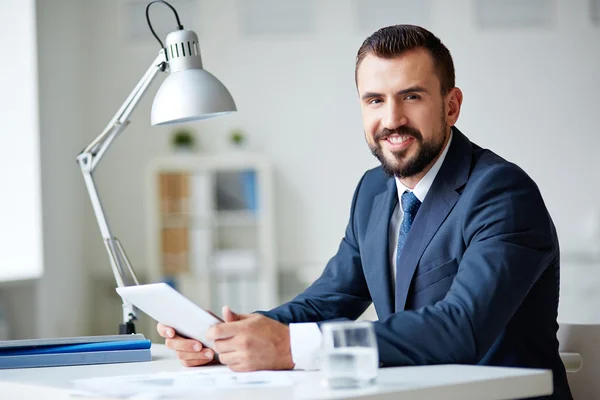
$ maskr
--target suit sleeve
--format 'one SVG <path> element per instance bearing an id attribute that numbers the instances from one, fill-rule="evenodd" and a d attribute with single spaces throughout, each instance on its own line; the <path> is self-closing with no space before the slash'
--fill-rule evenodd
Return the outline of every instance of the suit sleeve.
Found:
<path id="1" fill-rule="evenodd" d="M 363 176 L 356 189 L 353 197 L 349 222 L 343 239 L 336 254 L 328 263 L 321 276 L 306 290 L 291 301 L 267 312 L 259 311 L 263 315 L 287 324 L 294 322 L 315 322 L 336 319 L 357 319 L 371 303 L 371 299 L 363 272 L 362 265 L 355 232 L 354 214 L 361 185 L 365 177 Z"/>
<path id="2" fill-rule="evenodd" d="M 435 304 L 413 311 L 402 311 L 374 324 L 379 347 L 380 359 L 384 365 L 417 365 L 447 363 L 475 363 L 479 361 L 495 341 L 523 301 L 532 287 L 547 267 L 558 255 L 552 223 L 536 185 L 524 172 L 514 165 L 508 163 L 491 167 L 483 177 L 475 182 L 476 187 L 469 190 L 470 198 L 466 198 L 466 212 L 462 228 L 466 249 L 453 282 L 445 298 Z"/>

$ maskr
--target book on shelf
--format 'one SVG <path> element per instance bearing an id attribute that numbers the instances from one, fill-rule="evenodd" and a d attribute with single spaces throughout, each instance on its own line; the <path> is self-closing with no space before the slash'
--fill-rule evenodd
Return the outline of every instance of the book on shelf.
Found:
<path id="1" fill-rule="evenodd" d="M 188 228 L 164 228 L 162 231 L 162 256 L 163 274 L 167 275 L 171 275 L 188 272 L 189 270 L 189 232 Z"/>
<path id="2" fill-rule="evenodd" d="M 189 173 L 185 172 L 166 172 L 159 175 L 159 185 L 161 201 L 161 213 L 168 216 L 177 215 L 185 215 L 189 214 L 190 206 L 190 192 Z"/>
<path id="3" fill-rule="evenodd" d="M 217 209 L 222 210 L 246 210 L 254 212 L 258 211 L 257 178 L 256 170 L 251 169 L 232 172 L 230 171 L 217 173 L 216 178 L 216 192 Z"/>

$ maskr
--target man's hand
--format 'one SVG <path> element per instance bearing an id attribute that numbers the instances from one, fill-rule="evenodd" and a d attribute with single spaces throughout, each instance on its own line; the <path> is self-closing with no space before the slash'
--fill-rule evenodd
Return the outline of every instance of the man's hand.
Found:
<path id="1" fill-rule="evenodd" d="M 226 364 L 231 370 L 236 371 L 277 370 L 292 369 L 294 365 L 291 353 L 289 327 L 276 321 L 259 314 L 239 315 L 232 312 L 228 307 L 223 307 L 224 322 L 211 327 L 207 333 L 207 339 L 215 341 L 215 349 L 219 355 L 219 360 L 222 364 Z"/>
<path id="2" fill-rule="evenodd" d="M 166 347 L 173 350 L 176 350 L 177 356 L 182 364 L 187 367 L 201 366 L 210 363 L 214 358 L 214 351 L 208 348 L 203 348 L 203 344 L 196 340 L 184 338 L 175 334 L 175 330 L 172 328 L 158 322 L 157 327 L 158 333 L 164 338 Z"/>

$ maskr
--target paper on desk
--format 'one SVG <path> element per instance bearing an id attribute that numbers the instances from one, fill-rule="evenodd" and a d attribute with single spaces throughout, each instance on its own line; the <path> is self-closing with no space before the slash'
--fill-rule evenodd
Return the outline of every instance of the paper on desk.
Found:
<path id="1" fill-rule="evenodd" d="M 219 389 L 232 389 L 254 387 L 265 387 L 286 386 L 294 384 L 287 372 L 263 371 L 243 373 L 236 373 L 229 371 L 212 371 L 207 372 L 199 371 L 182 371 L 180 372 L 163 372 L 152 374 L 147 374 L 83 379 L 72 381 L 73 385 L 72 395 L 91 397 L 104 396 L 127 399 L 146 400 L 151 400 L 195 394 L 213 391 Z"/>

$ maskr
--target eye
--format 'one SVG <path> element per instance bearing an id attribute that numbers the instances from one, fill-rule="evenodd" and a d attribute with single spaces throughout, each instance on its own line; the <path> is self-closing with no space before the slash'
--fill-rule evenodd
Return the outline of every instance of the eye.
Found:
<path id="1" fill-rule="evenodd" d="M 419 100 L 421 97 L 419 95 L 415 94 L 410 94 L 405 97 L 406 100 Z"/>
<path id="2" fill-rule="evenodd" d="M 370 104 L 374 105 L 378 104 L 382 102 L 382 100 L 378 98 L 373 98 L 369 100 L 368 103 L 368 104 L 372 105 Z"/>

